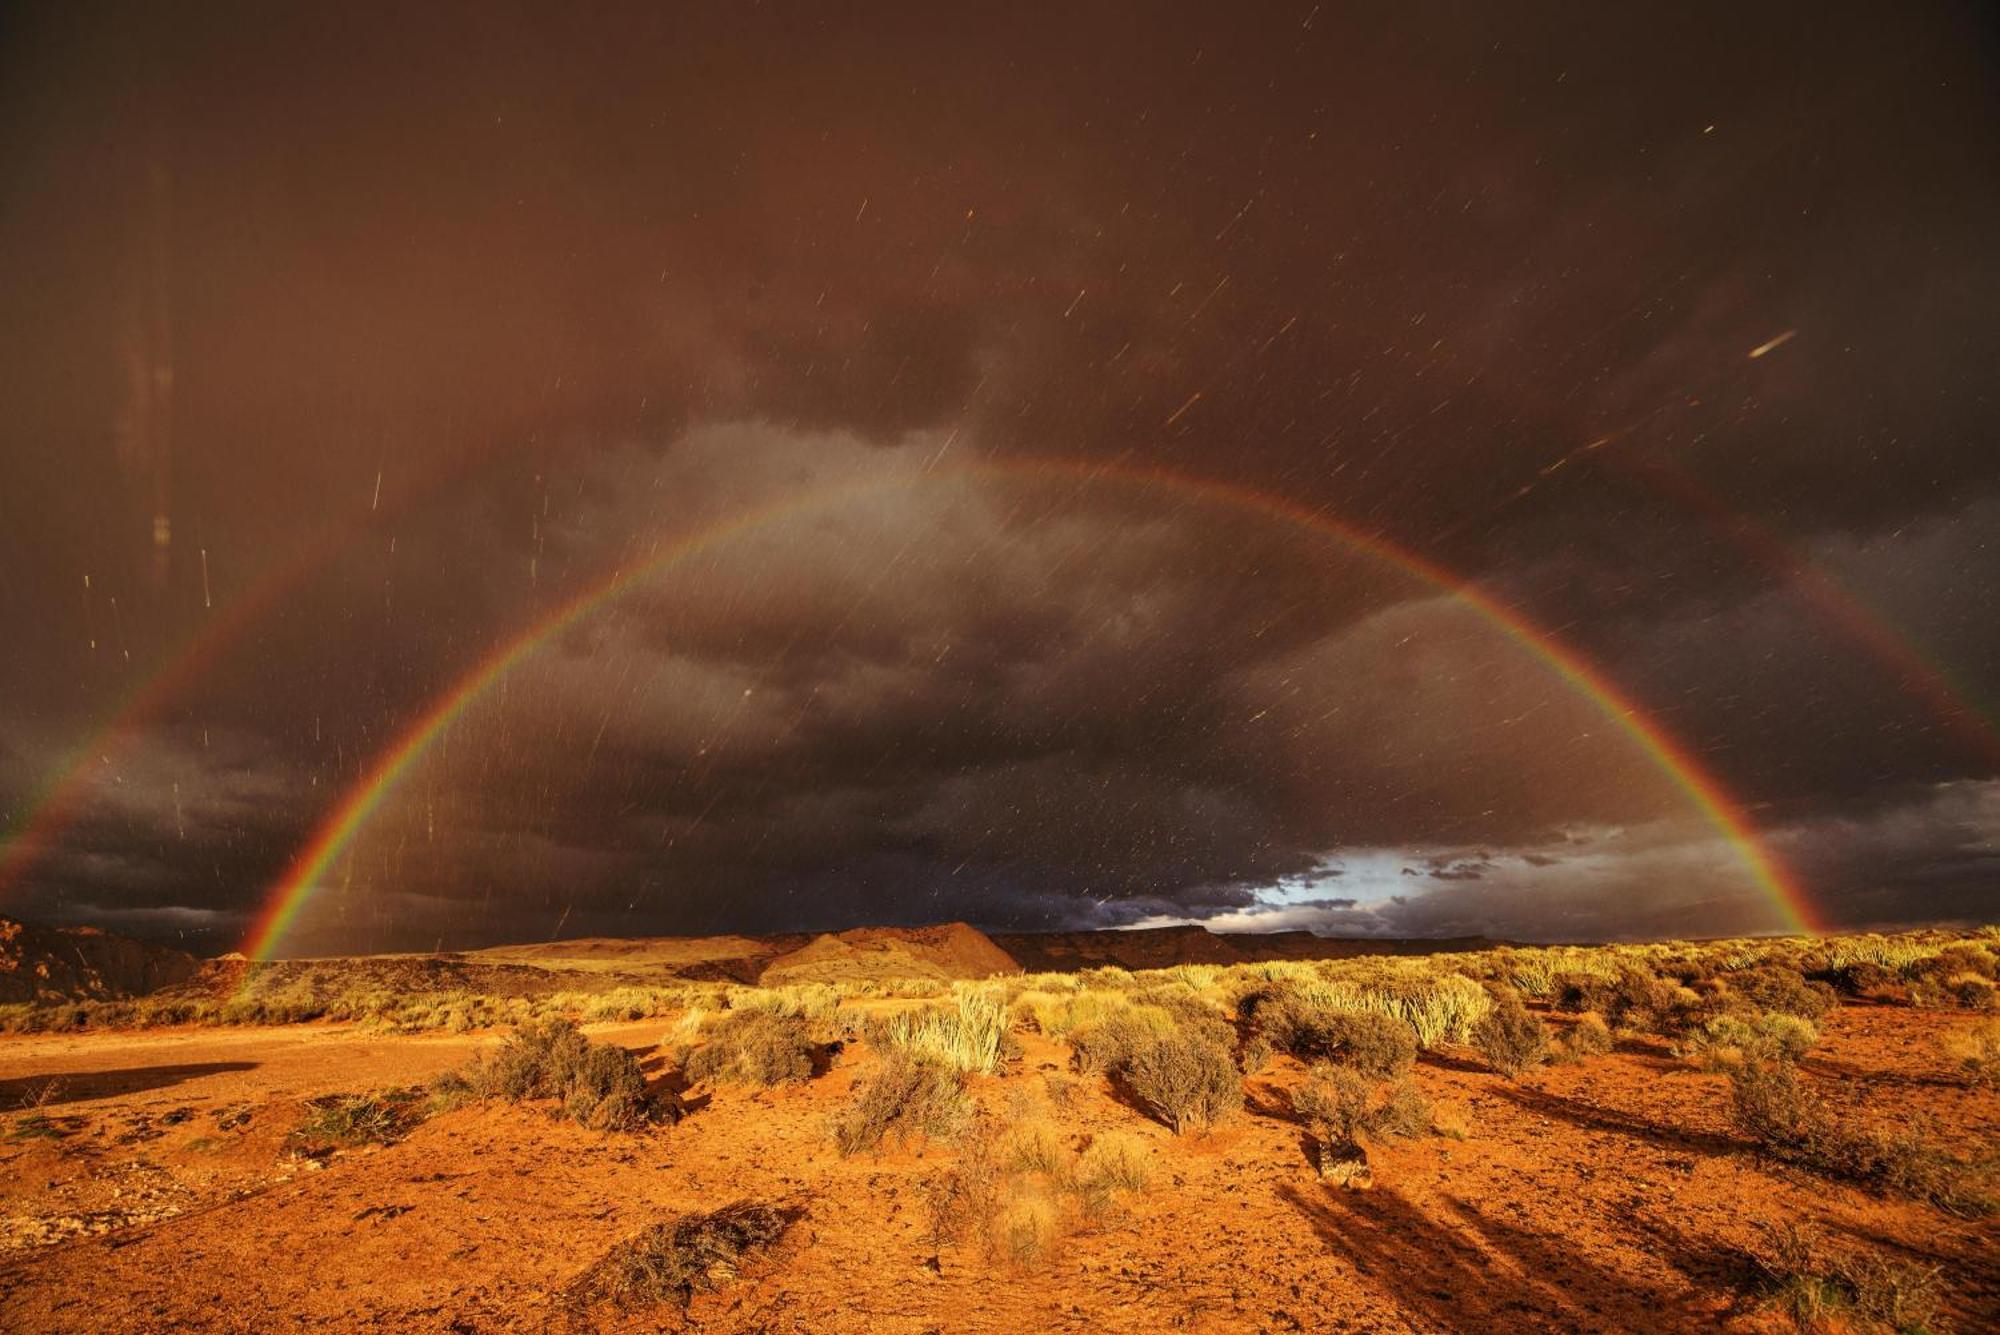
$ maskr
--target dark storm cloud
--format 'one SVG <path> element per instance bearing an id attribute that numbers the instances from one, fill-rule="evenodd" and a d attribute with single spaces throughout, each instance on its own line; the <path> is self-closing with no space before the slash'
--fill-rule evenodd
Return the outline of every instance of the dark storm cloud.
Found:
<path id="1" fill-rule="evenodd" d="M 978 21 L 936 6 L 831 15 L 809 7 L 286 11 L 216 5 L 192 13 L 15 7 L 0 45 L 4 442 L 0 575 L 0 805 L 17 817 L 118 702 L 277 570 L 279 591 L 118 750 L 23 905 L 193 915 L 252 903 L 313 825 L 428 699 L 548 610 L 692 529 L 792 493 L 890 473 L 1050 455 L 1220 476 L 1383 531 L 1560 630 L 1746 798 L 1834 904 L 1871 919 L 1928 916 L 1983 873 L 1980 811 L 1911 824 L 1905 795 L 1991 777 L 2000 644 L 1996 423 L 1992 28 L 1969 9 L 1679 7 L 1663 15 L 1421 6 L 1174 11 L 1148 5 Z M 1655 829 L 1686 806 L 1631 745 L 1524 652 L 1410 582 L 1185 498 L 987 480 L 886 491 L 786 522 L 580 623 L 467 724 L 355 856 L 380 884 L 342 910 L 356 939 L 415 942 L 552 923 L 718 926 L 952 916 L 1038 925 L 1242 909 L 1348 849 L 1398 849 L 1434 881 L 1480 850 L 1565 888 L 1549 919 L 1606 934 L 1698 918 L 1700 898 L 1654 879 L 1728 870 L 1685 830 L 1686 865 L 1605 834 L 1626 870 L 1563 857 L 1565 830 Z M 1415 931 L 1523 920 L 1505 873 L 1486 869 L 1392 922 Z M 134 428 L 132 384 L 171 365 L 172 421 Z M 1839 820 L 1838 867 L 1789 834 Z M 244 749 L 231 768 L 196 758 L 203 728 Z M 1796 569 L 1820 570 L 1850 601 L 1802 593 Z"/>

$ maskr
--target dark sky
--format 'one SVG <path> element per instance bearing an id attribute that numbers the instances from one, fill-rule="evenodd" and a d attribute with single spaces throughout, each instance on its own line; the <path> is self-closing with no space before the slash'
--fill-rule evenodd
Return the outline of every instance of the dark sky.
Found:
<path id="1" fill-rule="evenodd" d="M 8 7 L 0 31 L 0 820 L 0 911 L 229 947 L 339 801 L 463 674 L 613 572 L 644 570 L 469 703 L 330 863 L 288 949 L 390 948 L 606 933 L 785 929 L 957 918 L 1009 929 L 1203 920 L 1222 926 L 1559 938 L 1760 930 L 1782 924 L 1738 853 L 1623 727 L 1471 602 L 1362 547 L 1277 516 L 1288 505 L 1405 548 L 1550 631 L 1696 758 L 1833 925 L 1992 917 L 2000 869 L 2000 41 L 1974 5 L 1145 5 L 1048 7 L 748 5 Z M 692 531 L 763 513 L 676 563 L 642 570 Z"/>

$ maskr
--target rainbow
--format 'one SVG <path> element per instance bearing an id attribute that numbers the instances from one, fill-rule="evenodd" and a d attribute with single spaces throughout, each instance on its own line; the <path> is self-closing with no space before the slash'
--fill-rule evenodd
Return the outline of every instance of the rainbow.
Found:
<path id="1" fill-rule="evenodd" d="M 723 541 L 781 519 L 894 488 L 984 476 L 1036 480 L 1072 478 L 1082 485 L 1109 484 L 1165 492 L 1278 520 L 1375 556 L 1454 596 L 1547 666 L 1564 683 L 1588 700 L 1638 747 L 1731 845 L 1790 931 L 1811 934 L 1820 930 L 1804 889 L 1761 843 L 1742 808 L 1684 747 L 1585 659 L 1521 613 L 1475 588 L 1445 568 L 1382 537 L 1297 503 L 1231 482 L 1135 465 L 1106 465 L 1044 458 L 966 463 L 949 468 L 812 489 L 694 530 L 634 568 L 622 570 L 559 606 L 491 653 L 411 723 L 327 817 L 272 891 L 241 948 L 253 960 L 270 959 L 342 852 L 431 746 L 471 704 L 540 646 L 634 586 Z"/>
<path id="2" fill-rule="evenodd" d="M 117 700 L 103 722 L 65 756 L 48 781 L 29 798 L 14 833 L 0 832 L 0 897 L 13 890 L 86 810 L 98 774 L 111 766 L 141 734 L 139 727 L 211 669 L 235 640 L 281 599 L 284 593 L 322 563 L 339 535 L 329 534 L 307 546 L 295 559 L 268 573 L 191 638 L 159 670 L 137 682 Z"/>
<path id="3" fill-rule="evenodd" d="M 1813 610 L 1876 660 L 1926 705 L 1934 717 L 1979 752 L 1986 762 L 2000 762 L 2000 734 L 1994 722 L 1940 664 L 1920 653 L 1889 617 L 1825 573 L 1778 534 L 1733 509 L 1684 470 L 1655 461 L 1632 459 L 1622 462 L 1625 470 L 1689 507 L 1746 556 L 1774 571 Z"/>

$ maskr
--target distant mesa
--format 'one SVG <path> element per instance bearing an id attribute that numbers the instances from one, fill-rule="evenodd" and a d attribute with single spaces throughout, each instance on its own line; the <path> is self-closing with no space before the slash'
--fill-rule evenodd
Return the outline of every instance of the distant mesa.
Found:
<path id="1" fill-rule="evenodd" d="M 40 926 L 0 917 L 0 1003 L 122 999 L 148 994 L 192 979 L 200 967 L 194 956 L 171 948 L 143 943 L 88 927 L 77 928 Z"/>
<path id="2" fill-rule="evenodd" d="M 922 978 L 946 982 L 1032 972 L 1076 972 L 1094 968 L 1157 969 L 1183 964 L 1228 965 L 1278 959 L 1328 959 L 1367 954 L 1423 954 L 1486 949 L 1498 943 L 1479 937 L 1398 940 L 1324 938 L 1305 932 L 1218 934 L 1194 924 L 1139 930 L 989 934 L 962 922 L 920 927 L 866 927 L 831 933 L 700 937 L 592 938 L 499 946 L 459 952 L 306 958 L 255 964 L 235 950 L 202 962 L 181 951 L 90 929 L 37 926 L 0 918 L 0 1003 L 114 1000 L 158 993 L 204 998 L 233 996 L 254 976 L 260 989 L 309 1008 L 354 991 L 461 992 L 497 997 L 538 998 L 561 992 L 596 992 L 682 982 L 718 982 L 770 986 L 806 983 L 863 983 Z"/>

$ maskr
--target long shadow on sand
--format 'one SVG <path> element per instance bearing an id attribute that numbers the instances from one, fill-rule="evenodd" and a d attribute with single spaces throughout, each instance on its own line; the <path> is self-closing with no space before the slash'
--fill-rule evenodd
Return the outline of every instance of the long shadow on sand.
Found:
<path id="1" fill-rule="evenodd" d="M 1423 1326 L 1450 1331 L 1492 1330 L 1587 1331 L 1699 1328 L 1713 1320 L 1712 1309 L 1681 1290 L 1663 1288 L 1588 1260 L 1568 1241 L 1495 1220 L 1465 1202 L 1444 1198 L 1460 1225 L 1446 1225 L 1391 1191 L 1360 1193 L 1315 1192 L 1286 1184 L 1278 1194 L 1303 1217 L 1330 1252 L 1345 1259 Z"/>
<path id="2" fill-rule="evenodd" d="M 32 1106 L 45 1107 L 166 1088 L 209 1075 L 255 1069 L 261 1063 L 238 1061 L 166 1065 L 61 1074 L 46 1074 L 0 1079 L 0 1111 Z"/>
<path id="3" fill-rule="evenodd" d="M 1525 1087 L 1501 1087 L 1493 1092 L 1531 1112 L 1590 1130 L 1628 1136 L 1671 1150 L 1694 1150 L 1717 1154 L 1737 1153 L 1747 1148 L 1745 1143 L 1723 1136 L 1655 1122 L 1618 1110 L 1599 1107 Z"/>

